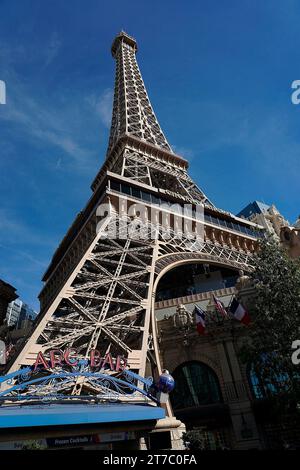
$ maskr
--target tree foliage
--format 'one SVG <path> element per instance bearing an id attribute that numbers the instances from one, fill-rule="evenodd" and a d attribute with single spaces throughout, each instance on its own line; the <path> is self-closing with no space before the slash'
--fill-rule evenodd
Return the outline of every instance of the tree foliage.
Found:
<path id="1" fill-rule="evenodd" d="M 194 429 L 188 431 L 182 435 L 182 439 L 186 448 L 193 452 L 195 451 L 216 450 L 228 450 L 217 438 L 212 445 L 208 440 L 205 431 L 198 429 Z"/>
<path id="2" fill-rule="evenodd" d="M 243 360 L 252 366 L 252 370 L 259 379 L 264 395 L 283 402 L 287 397 L 290 404 L 299 401 L 299 388 L 300 366 L 293 364 L 291 357 L 293 352 L 291 343 L 300 338 L 300 261 L 290 259 L 285 251 L 275 240 L 270 237 L 261 242 L 259 251 L 254 260 L 254 270 L 250 276 L 255 292 L 250 312 L 253 320 L 247 339 L 241 352 Z"/>

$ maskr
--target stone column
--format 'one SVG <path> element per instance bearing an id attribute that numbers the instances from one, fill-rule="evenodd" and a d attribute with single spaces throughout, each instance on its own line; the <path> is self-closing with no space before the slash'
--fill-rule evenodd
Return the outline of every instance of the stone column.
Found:
<path id="1" fill-rule="evenodd" d="M 244 383 L 234 345 L 232 339 L 228 338 L 218 347 L 218 351 L 222 352 L 221 365 L 225 381 L 225 389 L 226 397 L 229 407 L 235 439 L 235 449 L 239 449 L 244 450 L 249 449 L 262 448 L 254 415 L 252 411 L 250 399 L 247 394 L 247 390 Z M 228 377 L 230 377 L 230 382 L 226 382 Z"/>

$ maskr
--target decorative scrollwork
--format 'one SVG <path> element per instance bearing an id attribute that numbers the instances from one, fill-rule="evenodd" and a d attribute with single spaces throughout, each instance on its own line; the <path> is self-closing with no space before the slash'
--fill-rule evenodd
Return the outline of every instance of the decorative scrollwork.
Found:
<path id="1" fill-rule="evenodd" d="M 148 392 L 150 388 L 153 384 L 153 379 L 150 375 L 150 377 L 146 378 L 144 384 L 145 391 L 147 391 Z"/>
<path id="2" fill-rule="evenodd" d="M 0 392 L 0 402 L 8 402 L 11 398 L 14 401 L 23 401 L 40 400 L 44 402 L 56 401 L 60 399 L 67 400 L 72 399 L 77 400 L 82 398 L 87 399 L 101 400 L 111 402 L 122 400 L 146 399 L 155 400 L 148 392 L 153 382 L 152 378 L 144 378 L 128 370 L 124 370 L 118 377 L 98 372 L 91 372 L 85 364 L 80 364 L 80 370 L 75 370 L 71 372 L 59 371 L 51 372 L 47 375 L 37 376 L 30 370 L 21 370 L 17 373 L 11 374 L 6 377 L 1 377 L 1 382 L 6 384 L 7 388 Z M 83 396 L 73 395 L 69 393 L 78 378 L 84 381 L 86 385 L 94 390 L 93 394 Z M 144 388 L 139 388 L 138 384 L 144 384 Z M 65 391 L 68 392 L 68 395 L 61 394 Z"/>
<path id="3" fill-rule="evenodd" d="M 125 380 L 126 380 L 130 383 L 133 383 L 134 379 L 134 377 L 132 373 L 129 372 L 131 371 L 125 370 L 124 370 L 121 375 L 122 376 L 123 376 Z"/>

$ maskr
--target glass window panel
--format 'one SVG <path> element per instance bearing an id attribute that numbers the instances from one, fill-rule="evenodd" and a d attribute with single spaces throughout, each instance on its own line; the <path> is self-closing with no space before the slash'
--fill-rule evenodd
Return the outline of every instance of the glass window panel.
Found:
<path id="1" fill-rule="evenodd" d="M 113 190 L 120 192 L 120 183 L 116 181 L 112 180 L 110 180 L 110 188 Z"/>
<path id="2" fill-rule="evenodd" d="M 141 191 L 141 194 L 142 200 L 149 202 L 151 202 L 151 194 L 147 192 Z"/>
<path id="3" fill-rule="evenodd" d="M 131 190 L 130 186 L 123 184 L 121 184 L 121 189 L 122 193 L 130 195 L 131 194 Z"/>
<path id="4" fill-rule="evenodd" d="M 208 366 L 200 362 L 193 361 L 188 363 L 183 364 L 176 369 L 173 374 L 175 381 L 175 386 L 174 390 L 171 394 L 171 400 L 174 409 L 182 409 L 191 407 L 204 406 L 209 404 L 218 403 L 222 401 L 218 379 L 214 371 Z"/>
<path id="5" fill-rule="evenodd" d="M 154 195 L 152 195 L 152 203 L 158 205 L 160 205 L 160 198 Z"/>
<path id="6" fill-rule="evenodd" d="M 141 199 L 141 192 L 139 188 L 133 187 L 132 188 L 132 196 L 136 198 Z"/>
<path id="7" fill-rule="evenodd" d="M 169 208 L 170 204 L 170 203 L 169 201 L 162 198 L 161 201 L 161 206 L 167 208 Z"/>

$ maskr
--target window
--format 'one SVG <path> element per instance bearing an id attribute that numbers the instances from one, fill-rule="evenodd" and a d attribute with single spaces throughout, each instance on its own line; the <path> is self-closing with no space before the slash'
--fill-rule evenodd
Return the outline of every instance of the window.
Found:
<path id="1" fill-rule="evenodd" d="M 269 355 L 265 354 L 261 356 L 261 363 L 259 368 L 262 373 L 258 372 L 257 367 L 255 368 L 253 364 L 248 368 L 248 379 L 252 394 L 255 399 L 261 399 L 266 398 L 279 394 L 283 392 L 287 392 L 289 388 L 290 378 L 288 374 L 283 371 L 274 371 L 272 379 L 270 374 L 267 374 L 269 380 L 264 380 L 263 375 L 263 367 L 270 367 L 268 363 L 268 356 Z"/>
<path id="2" fill-rule="evenodd" d="M 164 209 L 168 210 L 171 203 L 169 203 L 171 202 L 167 200 L 162 198 L 161 201 L 161 207 Z"/>
<path id="3" fill-rule="evenodd" d="M 141 196 L 143 201 L 150 202 L 151 202 L 151 194 L 144 191 L 141 191 Z"/>
<path id="4" fill-rule="evenodd" d="M 110 183 L 110 188 L 113 190 L 120 192 L 120 183 L 113 180 L 111 180 Z"/>
<path id="5" fill-rule="evenodd" d="M 156 205 L 160 205 L 160 198 L 154 195 L 152 195 L 152 203 Z"/>
<path id="6" fill-rule="evenodd" d="M 183 364 L 176 368 L 172 375 L 175 380 L 175 387 L 170 396 L 174 410 L 202 406 L 222 402 L 222 400 L 219 383 L 217 376 L 211 368 L 205 364 L 197 361 L 192 361 Z"/>
<path id="7" fill-rule="evenodd" d="M 140 189 L 136 188 L 137 187 L 132 187 L 132 196 L 136 198 L 141 199 L 141 193 Z"/>
<path id="8" fill-rule="evenodd" d="M 219 220 L 215 217 L 211 216 L 211 222 L 216 225 L 219 225 Z"/>
<path id="9" fill-rule="evenodd" d="M 122 193 L 129 195 L 130 195 L 131 191 L 131 190 L 130 186 L 123 184 L 121 184 L 121 189 Z"/>

